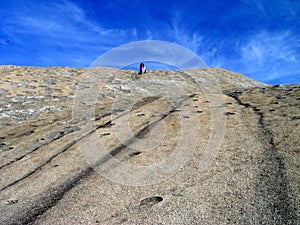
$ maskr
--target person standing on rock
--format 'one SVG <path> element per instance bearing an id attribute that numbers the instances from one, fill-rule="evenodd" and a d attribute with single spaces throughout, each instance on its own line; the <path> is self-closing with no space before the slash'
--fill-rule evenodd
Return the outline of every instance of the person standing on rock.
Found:
<path id="1" fill-rule="evenodd" d="M 140 65 L 139 74 L 145 74 L 146 72 L 146 65 L 145 67 L 144 63 L 141 63 Z"/>

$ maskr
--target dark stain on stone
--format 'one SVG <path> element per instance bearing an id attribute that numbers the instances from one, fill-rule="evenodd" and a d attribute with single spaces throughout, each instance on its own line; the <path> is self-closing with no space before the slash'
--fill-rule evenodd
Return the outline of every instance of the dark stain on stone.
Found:
<path id="1" fill-rule="evenodd" d="M 132 110 L 134 110 L 140 108 L 140 107 L 153 102 L 159 99 L 160 98 L 162 97 L 160 96 L 147 96 L 149 97 L 145 97 L 140 101 L 136 102 L 132 108 Z"/>
<path id="2" fill-rule="evenodd" d="M 126 111 L 123 109 L 113 109 L 112 114 L 115 114 L 120 113 Z"/>
<path id="3" fill-rule="evenodd" d="M 230 112 L 225 112 L 224 115 L 228 116 L 233 115 L 236 113 Z"/>
<path id="4" fill-rule="evenodd" d="M 104 132 L 106 133 L 102 133 L 101 136 L 109 136 L 111 134 L 108 132 Z"/>
<path id="5" fill-rule="evenodd" d="M 114 122 L 113 124 L 111 120 L 101 125 L 99 125 L 98 124 L 97 129 L 102 128 L 108 128 L 114 125 Z"/>
<path id="6" fill-rule="evenodd" d="M 295 116 L 290 119 L 294 120 L 300 120 L 300 116 Z"/>
<path id="7" fill-rule="evenodd" d="M 192 98 L 195 97 L 200 95 L 194 93 L 194 94 L 189 95 L 190 98 Z"/>
<path id="8" fill-rule="evenodd" d="M 117 147 L 111 151 L 110 150 L 110 155 L 113 156 L 115 156 L 119 154 L 122 150 L 126 149 L 127 146 L 126 145 L 127 144 L 129 143 L 125 143 L 125 145 L 124 144 L 122 144 Z"/>
<path id="9" fill-rule="evenodd" d="M 280 215 L 282 219 L 283 224 L 293 224 L 288 221 L 297 221 L 297 208 L 295 205 L 295 197 L 293 193 L 290 188 L 284 161 L 278 152 L 274 139 L 274 134 L 265 121 L 265 116 L 263 112 L 258 111 L 256 107 L 244 102 L 234 93 L 225 93 L 229 96 L 235 99 L 239 105 L 243 106 L 247 108 L 252 109 L 254 113 L 258 116 L 259 136 L 259 140 L 264 146 L 265 150 L 262 154 L 261 162 L 259 167 L 260 171 L 260 176 L 256 189 L 256 205 L 268 205 L 269 210 L 271 211 L 265 212 L 265 218 L 258 223 L 264 223 L 264 220 L 273 221 L 273 215 L 272 211 Z"/>
<path id="10" fill-rule="evenodd" d="M 174 110 L 170 110 L 170 114 L 171 113 L 182 111 L 183 110 L 177 109 L 172 109 Z"/>
<path id="11" fill-rule="evenodd" d="M 130 155 L 131 157 L 136 156 L 142 153 L 143 152 L 138 151 L 136 152 L 129 153 L 129 157 Z"/>
<path id="12" fill-rule="evenodd" d="M 14 199 L 12 200 L 7 200 L 6 203 L 8 205 L 12 205 L 18 203 L 18 200 Z"/>
<path id="13" fill-rule="evenodd" d="M 137 138 L 142 139 L 146 137 L 149 133 L 151 130 L 150 124 L 149 124 L 141 130 L 137 135 L 134 136 Z"/>
<path id="14" fill-rule="evenodd" d="M 12 146 L 8 146 L 6 147 L 2 150 L 3 152 L 5 151 L 9 151 L 15 148 Z"/>
<path id="15" fill-rule="evenodd" d="M 159 196 L 154 196 L 146 198 L 142 200 L 141 199 L 140 206 L 146 206 L 150 207 L 162 201 L 163 201 L 163 197 Z"/>
<path id="16" fill-rule="evenodd" d="M 34 133 L 34 130 L 28 130 L 30 131 L 26 131 L 16 136 L 16 138 L 18 138 L 24 136 L 28 136 Z"/>

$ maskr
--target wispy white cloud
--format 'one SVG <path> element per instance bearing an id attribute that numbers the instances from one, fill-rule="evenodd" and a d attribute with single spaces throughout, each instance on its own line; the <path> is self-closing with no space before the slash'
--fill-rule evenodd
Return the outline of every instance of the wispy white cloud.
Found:
<path id="1" fill-rule="evenodd" d="M 285 2 L 287 10 L 289 11 L 291 15 L 296 16 L 296 14 L 295 9 L 294 9 L 292 4 L 290 0 L 286 0 Z"/>
<path id="2" fill-rule="evenodd" d="M 246 4 L 247 8 L 252 10 L 247 10 L 253 13 L 258 13 L 264 17 L 267 21 L 270 21 L 275 18 L 278 18 L 278 16 L 283 15 L 293 18 L 298 15 L 297 14 L 297 8 L 299 8 L 299 3 L 296 1 L 291 2 L 290 0 L 274 0 L 271 2 L 267 0 L 242 0 L 243 3 Z"/>
<path id="3" fill-rule="evenodd" d="M 269 21 L 270 19 L 261 1 L 255 0 L 254 2 L 256 5 L 259 11 L 265 18 L 266 19 Z"/>
<path id="4" fill-rule="evenodd" d="M 265 74 L 260 74 L 260 76 L 265 76 L 261 79 L 267 82 L 278 79 L 278 78 L 291 75 L 300 73 L 300 69 L 296 67 L 300 60 L 300 44 L 298 39 L 290 31 L 286 31 L 274 33 L 271 33 L 267 31 L 262 31 L 260 32 L 249 36 L 241 46 L 240 51 L 241 57 L 239 61 L 241 64 L 245 72 L 253 75 L 259 72 L 264 71 Z"/>
<path id="5" fill-rule="evenodd" d="M 100 34 L 105 31 L 105 30 L 96 24 L 92 23 L 86 18 L 85 13 L 80 7 L 71 2 L 65 1 L 60 1 L 62 2 L 50 3 L 52 2 L 40 4 L 29 2 L 23 7 L 27 10 L 23 10 L 14 15 L 13 13 L 9 19 L 9 25 L 8 29 L 12 32 L 17 33 L 35 35 L 60 38 L 82 38 L 85 36 L 83 30 Z M 86 35 L 90 38 L 92 36 Z"/>
<path id="6" fill-rule="evenodd" d="M 188 48 L 194 52 L 197 52 L 199 48 L 203 43 L 203 37 L 196 31 L 192 32 L 184 25 L 183 24 L 181 20 L 181 16 L 179 11 L 175 11 L 175 15 L 173 19 L 172 20 L 172 27 L 169 32 L 173 38 L 174 38 L 176 43 L 180 44 L 187 48 Z"/>
<path id="7" fill-rule="evenodd" d="M 258 33 L 251 36 L 247 38 L 245 45 L 241 47 L 241 54 L 244 59 L 255 61 L 259 64 L 264 64 L 270 61 L 270 59 L 277 60 L 282 60 L 290 62 L 295 62 L 296 56 L 298 54 L 299 42 L 291 33 L 290 31 L 286 31 L 277 33 L 271 33 L 266 31 L 262 31 Z"/>
<path id="8" fill-rule="evenodd" d="M 202 53 L 207 64 L 212 67 L 219 67 L 228 69 L 239 72 L 258 80 L 268 83 L 275 83 L 279 82 L 286 83 L 290 83 L 296 81 L 296 77 L 300 75 L 300 42 L 296 35 L 292 31 L 288 30 L 284 31 L 272 32 L 265 30 L 254 32 L 252 34 L 245 37 L 238 37 L 235 39 L 228 41 L 222 41 L 214 45 L 211 43 L 204 45 L 204 49 Z"/>
<path id="9" fill-rule="evenodd" d="M 146 40 L 152 40 L 154 37 L 153 33 L 149 30 L 147 30 L 146 33 Z"/>
<path id="10" fill-rule="evenodd" d="M 125 29 L 103 28 L 99 22 L 89 18 L 87 12 L 78 5 L 73 2 L 66 0 L 51 2 L 41 2 L 41 3 L 29 1 L 25 3 L 19 4 L 20 10 L 15 10 L 5 19 L 4 26 L 0 27 L 0 32 L 5 33 L 19 46 L 24 49 L 35 49 L 35 51 L 45 52 L 49 53 L 38 58 L 43 63 L 49 61 L 55 61 L 54 58 L 63 58 L 70 66 L 78 64 L 75 62 L 74 51 L 76 55 L 85 54 L 89 51 L 92 53 L 99 52 L 104 52 L 115 46 L 122 44 L 125 39 L 132 38 L 137 38 L 138 34 L 136 28 Z M 65 57 L 61 56 L 64 51 Z M 60 55 L 60 57 L 55 57 L 55 55 Z M 56 50 L 60 47 L 61 51 Z"/>
<path id="11" fill-rule="evenodd" d="M 264 6 L 264 2 L 260 0 L 242 0 L 242 4 L 243 3 L 245 4 L 247 8 L 251 8 L 251 10 L 250 12 L 254 14 L 258 14 L 256 15 L 259 16 L 263 15 L 263 16 L 266 20 L 270 21 L 270 18 L 267 11 L 266 12 L 266 7 Z M 270 2 L 267 6 L 267 9 L 269 5 L 270 7 Z M 249 12 L 250 11 L 246 12 L 249 13 Z"/>

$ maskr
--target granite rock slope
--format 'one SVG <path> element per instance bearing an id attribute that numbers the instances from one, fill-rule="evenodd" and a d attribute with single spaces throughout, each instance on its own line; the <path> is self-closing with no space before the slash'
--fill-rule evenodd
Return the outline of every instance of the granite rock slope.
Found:
<path id="1" fill-rule="evenodd" d="M 221 69 L 211 69 L 176 71 L 149 71 L 144 75 L 138 75 L 135 71 L 106 68 L 44 68 L 5 66 L 0 68 L 0 128 L 0 224 L 295 224 L 299 223 L 300 182 L 299 165 L 299 130 L 300 85 L 284 85 L 270 86 L 250 79 L 240 74 Z"/>

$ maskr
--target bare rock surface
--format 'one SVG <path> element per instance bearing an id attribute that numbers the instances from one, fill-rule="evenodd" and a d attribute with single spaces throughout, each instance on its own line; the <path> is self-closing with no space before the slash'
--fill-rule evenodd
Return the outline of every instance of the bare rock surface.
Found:
<path id="1" fill-rule="evenodd" d="M 221 69 L 208 69 L 177 71 L 151 70 L 144 75 L 138 75 L 135 71 L 106 68 L 46 68 L 3 66 L 0 70 L 0 155 L 0 224 L 299 224 L 300 196 L 300 143 L 299 139 L 300 85 L 267 85 L 250 79 L 240 74 Z"/>

